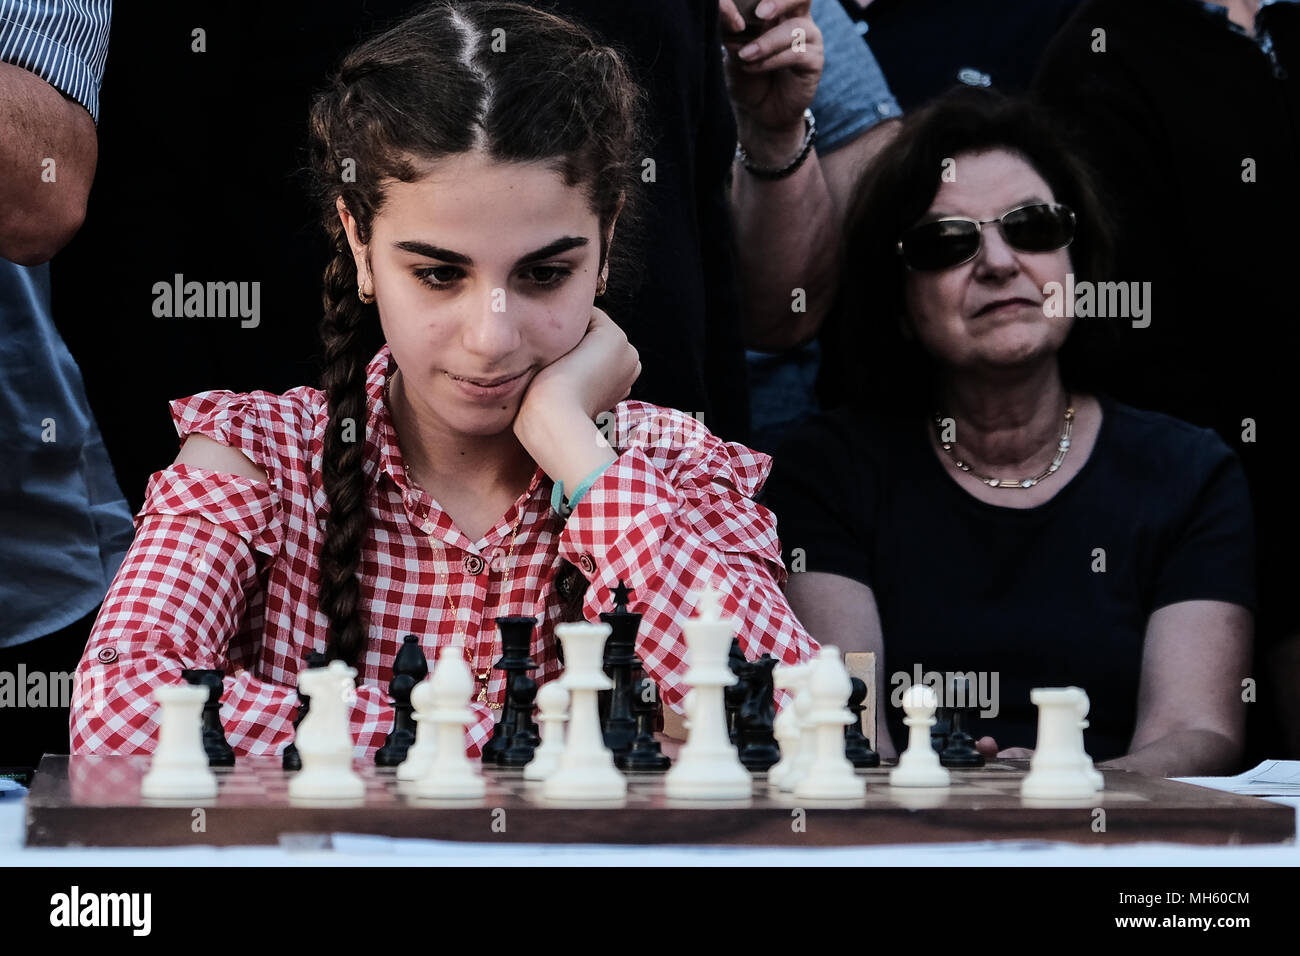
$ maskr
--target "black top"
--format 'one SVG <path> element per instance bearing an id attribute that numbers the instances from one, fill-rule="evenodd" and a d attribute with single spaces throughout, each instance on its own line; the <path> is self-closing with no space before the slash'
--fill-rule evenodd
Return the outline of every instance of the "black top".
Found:
<path id="1" fill-rule="evenodd" d="M 1294 443 L 1264 438 L 1288 434 L 1294 395 L 1294 359 L 1300 340 L 1292 281 L 1300 243 L 1287 227 L 1300 213 L 1300 3 L 1263 5 L 1256 20 L 1262 44 L 1196 0 L 1086 0 L 1046 53 L 1037 91 L 1076 131 L 1074 146 L 1099 171 L 1117 226 L 1117 267 L 1109 279 L 1150 282 L 1153 294 L 1149 328 L 1116 322 L 1124 347 L 1111 368 L 1110 391 L 1124 401 L 1214 428 L 1242 458 L 1259 518 L 1261 637 L 1300 631 L 1300 604 L 1294 600 L 1294 542 L 1300 531 L 1300 501 L 1294 493 Z M 1093 52 L 1097 30 L 1105 30 L 1106 53 Z"/>
<path id="2" fill-rule="evenodd" d="M 991 734 L 1002 747 L 1035 745 L 1038 712 L 1028 696 L 1033 687 L 1081 686 L 1093 702 L 1085 742 L 1095 760 L 1126 753 L 1134 728 L 1142 648 L 1148 616 L 1163 605 L 1204 598 L 1254 607 L 1253 521 L 1240 461 L 1212 431 L 1101 398 L 1103 418 L 1095 446 L 1084 467 L 1045 504 L 1024 510 L 985 503 L 963 491 L 929 445 L 923 421 L 907 426 L 844 410 L 816 416 L 781 448 L 763 497 L 776 514 L 787 567 L 840 574 L 871 586 L 881 615 L 889 685 L 879 691 L 899 697 L 916 672 L 976 672 L 996 698 L 997 714 L 975 720 L 975 735 Z M 905 742 L 901 709 L 890 706 L 890 730 L 900 750 Z"/>

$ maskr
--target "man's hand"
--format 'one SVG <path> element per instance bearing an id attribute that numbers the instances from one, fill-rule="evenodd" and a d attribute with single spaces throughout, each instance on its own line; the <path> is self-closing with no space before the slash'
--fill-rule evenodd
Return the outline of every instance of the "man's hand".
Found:
<path id="1" fill-rule="evenodd" d="M 825 63 L 822 34 L 810 15 L 811 0 L 764 0 L 755 12 L 770 25 L 758 39 L 751 41 L 733 35 L 746 27 L 732 0 L 720 0 L 721 31 L 726 54 L 726 78 L 736 120 L 739 140 L 756 164 L 778 168 L 799 152 L 805 133 L 803 111 L 812 104 Z M 752 49 L 752 55 L 742 56 L 740 51 Z"/>

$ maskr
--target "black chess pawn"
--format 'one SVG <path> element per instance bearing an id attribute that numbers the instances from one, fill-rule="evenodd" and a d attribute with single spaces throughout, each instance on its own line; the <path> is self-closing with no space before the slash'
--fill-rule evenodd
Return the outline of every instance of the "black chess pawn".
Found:
<path id="1" fill-rule="evenodd" d="M 532 719 L 531 712 L 522 715 L 523 723 L 517 723 L 518 709 L 510 692 L 516 676 L 537 668 L 538 664 L 530 656 L 533 631 L 537 623 L 535 617 L 497 617 L 495 620 L 501 636 L 502 655 L 494 665 L 494 669 L 505 671 L 506 697 L 502 716 L 494 728 L 493 735 L 481 752 L 484 765 L 498 764 L 502 753 L 511 745 L 511 739 L 516 733 L 525 732 L 532 738 L 534 747 L 540 744 L 537 725 Z"/>
<path id="2" fill-rule="evenodd" d="M 215 767 L 230 767 L 235 765 L 235 753 L 226 740 L 220 718 L 220 707 L 224 684 L 224 671 L 219 669 L 187 669 L 182 671 L 182 678 L 190 684 L 207 688 L 208 696 L 202 709 L 202 738 L 209 765 Z"/>
<path id="3" fill-rule="evenodd" d="M 975 768 L 985 765 L 985 757 L 976 750 L 975 739 L 967 729 L 968 720 L 973 710 L 969 705 L 970 686 L 968 679 L 962 679 L 953 685 L 953 695 L 950 699 L 962 703 L 950 709 L 950 725 L 946 745 L 941 751 L 939 757 L 942 766 L 953 768 Z"/>
<path id="4" fill-rule="evenodd" d="M 745 694 L 736 714 L 736 739 L 739 749 L 739 761 L 751 772 L 765 772 L 780 760 L 781 752 L 774 736 L 775 707 L 773 673 L 776 662 L 768 653 L 753 662 L 746 662 L 741 668 L 742 685 L 745 689 Z"/>
<path id="5" fill-rule="evenodd" d="M 294 771 L 301 770 L 301 759 L 295 741 L 291 741 L 283 752 L 282 757 L 282 769 L 286 771 Z M 293 723 L 295 730 L 309 711 L 310 697 L 299 692 L 299 707 Z M 308 669 L 315 669 L 327 667 L 327 658 L 323 653 L 312 651 L 306 657 L 306 664 Z"/>
<path id="6" fill-rule="evenodd" d="M 879 767 L 880 761 L 879 754 L 872 750 L 869 739 L 862 733 L 862 714 L 865 709 L 864 703 L 867 693 L 867 686 L 860 678 L 855 677 L 851 679 L 851 692 L 847 705 L 853 717 L 853 721 L 845 727 L 845 754 L 856 769 Z"/>
<path id="7" fill-rule="evenodd" d="M 535 680 L 526 674 L 520 673 L 513 678 L 508 693 L 513 705 L 514 726 L 510 731 L 506 746 L 500 753 L 496 763 L 502 767 L 519 768 L 527 765 L 534 757 L 536 748 L 540 743 L 539 738 L 528 730 L 535 701 L 539 689 Z"/>
<path id="8" fill-rule="evenodd" d="M 416 725 L 411 695 L 416 686 L 429 675 L 428 663 L 416 634 L 407 634 L 403 640 L 403 644 L 395 658 L 393 668 L 393 678 L 389 686 L 389 695 L 393 701 L 394 713 L 394 728 L 386 737 L 384 745 L 377 750 L 375 756 L 376 765 L 383 767 L 394 767 L 403 762 L 416 737 Z"/>
<path id="9" fill-rule="evenodd" d="M 628 611 L 627 604 L 631 593 L 621 579 L 613 592 L 615 605 L 613 611 L 601 613 L 600 619 L 611 626 L 611 633 L 605 644 L 603 661 L 606 674 L 612 679 L 614 685 L 607 695 L 601 694 L 607 705 L 602 710 L 602 733 L 605 744 L 615 756 L 629 751 L 637 734 L 637 723 L 633 713 L 633 701 L 636 691 L 633 681 L 633 671 L 640 663 L 635 653 L 635 641 L 642 618 L 640 614 Z"/>
<path id="10" fill-rule="evenodd" d="M 746 676 L 747 672 L 746 667 L 747 661 L 738 638 L 733 637 L 728 654 L 728 667 L 737 677 L 737 683 L 724 688 L 724 704 L 730 743 L 737 746 L 737 716 L 749 692 Z"/>
<path id="11" fill-rule="evenodd" d="M 935 712 L 935 722 L 932 726 L 930 732 L 931 744 L 936 753 L 942 753 L 947 746 L 951 725 L 951 708 L 944 706 L 938 706 Z"/>
<path id="12" fill-rule="evenodd" d="M 615 756 L 615 765 L 619 770 L 634 772 L 661 772 L 669 769 L 672 762 L 668 756 L 662 753 L 660 743 L 655 737 L 655 718 L 657 711 L 657 688 L 652 678 L 644 677 L 633 682 L 637 692 L 633 695 L 632 708 L 636 720 L 637 732 L 630 748 L 626 753 Z"/>

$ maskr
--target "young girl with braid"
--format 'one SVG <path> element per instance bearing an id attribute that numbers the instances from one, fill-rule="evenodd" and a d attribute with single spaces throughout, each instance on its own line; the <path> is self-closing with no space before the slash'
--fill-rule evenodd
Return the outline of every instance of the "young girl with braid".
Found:
<path id="1" fill-rule="evenodd" d="M 350 722 L 359 755 L 371 756 L 394 722 L 386 688 L 403 635 L 415 634 L 430 661 L 443 646 L 460 645 L 478 681 L 467 751 L 479 754 L 505 696 L 496 616 L 536 616 L 532 654 L 543 684 L 563 670 L 553 630 L 564 619 L 599 619 L 621 578 L 633 592 L 629 608 L 644 615 L 636 649 L 667 704 L 679 711 L 686 688 L 682 629 L 701 586 L 714 585 L 750 659 L 767 652 L 788 664 L 808 658 L 816 647 L 781 596 L 785 573 L 773 515 L 753 501 L 771 466 L 767 456 L 716 438 L 689 414 L 625 399 L 640 369 L 637 353 L 610 317 L 593 305 L 617 260 L 614 228 L 634 215 L 645 146 L 638 137 L 643 97 L 619 55 L 563 19 L 517 4 L 442 0 L 355 49 L 311 108 L 312 167 L 334 256 L 325 271 L 322 386 L 283 393 L 208 391 L 170 404 L 182 447 L 176 462 L 151 477 L 134 542 L 103 605 L 79 670 L 71 726 L 74 752 L 145 752 L 153 749 L 158 725 L 150 694 L 189 668 L 222 668 L 226 674 L 220 720 L 237 754 L 279 754 L 293 738 L 298 673 L 312 650 L 360 671 Z"/>

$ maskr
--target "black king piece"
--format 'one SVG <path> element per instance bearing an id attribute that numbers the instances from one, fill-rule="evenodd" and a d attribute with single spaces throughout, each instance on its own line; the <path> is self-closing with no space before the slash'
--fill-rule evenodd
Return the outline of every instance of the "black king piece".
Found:
<path id="1" fill-rule="evenodd" d="M 637 735 L 637 724 L 633 709 L 633 701 L 638 689 L 633 676 L 640 663 L 635 653 L 635 641 L 642 618 L 641 614 L 628 611 L 627 606 L 631 593 L 620 578 L 617 588 L 613 589 L 614 611 L 600 613 L 600 619 L 612 629 L 605 646 L 603 663 L 605 672 L 614 682 L 609 699 L 608 713 L 602 728 L 604 743 L 616 757 L 628 753 Z"/>
<path id="2" fill-rule="evenodd" d="M 532 718 L 531 705 L 524 713 L 525 701 L 530 705 L 535 696 L 536 684 L 526 673 L 540 666 L 530 657 L 533 630 L 538 622 L 535 617 L 497 617 L 495 620 L 501 636 L 502 655 L 494 665 L 494 669 L 506 672 L 506 695 L 502 716 L 494 728 L 493 736 L 483 749 L 482 758 L 484 764 L 504 765 L 505 752 L 511 751 L 510 766 L 524 766 L 532 755 L 523 753 L 526 749 L 535 748 L 540 742 L 536 724 Z M 527 694 L 525 685 L 531 684 L 532 695 Z"/>

